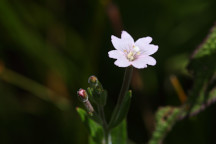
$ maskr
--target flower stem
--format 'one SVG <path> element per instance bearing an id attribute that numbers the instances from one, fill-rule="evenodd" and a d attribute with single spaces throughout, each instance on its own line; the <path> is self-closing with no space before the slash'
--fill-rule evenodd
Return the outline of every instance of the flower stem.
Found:
<path id="1" fill-rule="evenodd" d="M 107 127 L 107 122 L 105 117 L 104 110 L 103 106 L 99 105 L 98 106 L 98 111 L 100 116 L 102 120 L 102 124 L 104 129 L 107 129 L 108 125 Z"/>
<path id="2" fill-rule="evenodd" d="M 98 106 L 97 104 L 99 114 L 102 120 L 102 125 L 104 133 L 104 140 L 105 144 L 112 144 L 110 132 L 108 128 L 107 122 L 105 116 L 104 110 L 103 106 L 102 106 L 98 104 Z"/>
<path id="3" fill-rule="evenodd" d="M 111 135 L 109 131 L 104 130 L 104 132 L 105 144 L 112 144 Z"/>
<path id="4" fill-rule="evenodd" d="M 133 67 L 131 66 L 130 66 L 126 68 L 124 78 L 121 89 L 118 99 L 117 104 L 118 109 L 120 105 L 125 96 L 127 91 L 128 91 L 132 76 L 133 71 Z"/>
<path id="5" fill-rule="evenodd" d="M 119 95 L 117 103 L 112 116 L 109 124 L 109 129 L 112 124 L 117 118 L 119 114 L 119 110 L 122 102 L 125 96 L 127 91 L 128 91 L 132 76 L 133 71 L 133 67 L 131 66 L 130 66 L 126 68 L 125 71 L 124 77 L 121 89 Z"/>

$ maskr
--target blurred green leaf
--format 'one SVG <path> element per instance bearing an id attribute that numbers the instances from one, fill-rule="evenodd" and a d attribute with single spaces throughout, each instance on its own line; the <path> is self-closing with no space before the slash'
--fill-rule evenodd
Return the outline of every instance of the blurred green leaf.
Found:
<path id="1" fill-rule="evenodd" d="M 85 110 L 82 109 L 82 108 L 78 108 L 76 109 L 81 118 L 82 121 L 85 125 L 88 130 L 91 137 L 89 141 L 90 141 L 90 144 L 101 144 L 103 139 L 103 128 L 98 124 L 91 119 L 89 117 Z"/>
<path id="2" fill-rule="evenodd" d="M 214 26 L 206 39 L 194 52 L 191 59 L 188 68 L 189 72 L 190 71 L 194 78 L 194 84 L 192 90 L 190 91 L 188 100 L 186 104 L 179 108 L 169 107 L 164 107 L 158 110 L 156 114 L 156 127 L 151 139 L 148 144 L 157 144 L 162 142 L 164 138 L 168 131 L 170 131 L 172 127 L 176 122 L 177 120 L 181 120 L 187 116 L 192 116 L 197 114 L 211 104 L 216 101 L 216 97 L 215 78 L 216 66 L 213 62 L 215 61 L 216 49 L 216 26 Z M 213 89 L 212 87 L 213 84 Z"/>
<path id="3" fill-rule="evenodd" d="M 188 113 L 191 113 L 193 109 L 199 105 L 200 106 L 205 103 L 208 98 L 209 92 L 212 88 L 209 88 L 211 82 L 214 78 L 214 75 L 216 71 L 216 65 L 214 64 L 215 60 L 216 50 L 216 26 L 214 26 L 211 30 L 211 31 L 205 40 L 194 52 L 191 60 L 188 67 L 189 71 L 191 72 L 194 77 L 194 85 L 189 95 L 188 103 L 190 108 Z"/>
<path id="4" fill-rule="evenodd" d="M 168 106 L 166 107 L 160 108 L 157 112 L 155 117 L 156 119 L 156 127 L 151 139 L 149 142 L 149 144 L 158 144 L 162 142 L 164 138 L 168 131 L 169 131 L 173 128 L 172 127 L 178 119 L 179 117 L 180 112 L 181 114 L 181 110 L 182 109 Z"/>
<path id="5" fill-rule="evenodd" d="M 116 126 L 122 122 L 122 120 L 126 118 L 128 112 L 128 108 L 129 109 L 132 96 L 132 92 L 130 89 L 126 94 L 126 95 L 123 100 L 119 110 L 119 112 L 117 116 L 116 120 L 110 122 L 110 128 L 112 128 Z"/>
<path id="6" fill-rule="evenodd" d="M 126 144 L 127 142 L 127 127 L 126 120 L 123 120 L 119 125 L 111 130 L 112 144 Z"/>

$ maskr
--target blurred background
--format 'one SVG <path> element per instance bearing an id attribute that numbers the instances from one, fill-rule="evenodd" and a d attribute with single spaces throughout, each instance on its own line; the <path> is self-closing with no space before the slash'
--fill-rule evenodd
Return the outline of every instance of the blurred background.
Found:
<path id="1" fill-rule="evenodd" d="M 176 75 L 186 93 L 191 89 L 193 79 L 188 75 L 186 68 L 189 56 L 197 46 L 201 43 L 216 20 L 216 0 L 154 0 L 150 1 L 144 0 L 112 0 L 0 0 L 0 144 L 86 144 L 88 140 L 88 133 L 74 109 L 79 106 L 83 107 L 81 103 L 77 98 L 76 92 L 80 87 L 87 88 L 87 81 L 89 76 L 96 75 L 107 90 L 109 95 L 106 110 L 108 120 L 115 105 L 125 69 L 116 67 L 113 59 L 108 58 L 108 51 L 114 49 L 111 43 L 111 35 L 119 36 L 123 29 L 129 32 L 136 39 L 150 35 L 153 39 L 153 44 L 159 45 L 159 51 L 152 56 L 158 61 L 156 66 L 134 71 L 132 83 L 133 97 L 128 116 L 128 138 L 136 144 L 145 144 L 149 139 L 154 129 L 154 114 L 159 107 L 167 105 L 179 106 L 181 103 L 170 81 L 170 75 Z M 213 104 L 203 112 L 194 117 L 177 123 L 165 139 L 166 144 L 183 144 L 195 143 L 199 144 L 216 143 L 215 136 L 216 121 L 215 112 L 216 108 Z"/>

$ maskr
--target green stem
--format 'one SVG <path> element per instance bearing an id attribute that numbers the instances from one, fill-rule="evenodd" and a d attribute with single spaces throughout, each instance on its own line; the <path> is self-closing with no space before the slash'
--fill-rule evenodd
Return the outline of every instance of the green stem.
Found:
<path id="1" fill-rule="evenodd" d="M 103 107 L 104 106 L 98 105 L 98 111 L 100 116 L 102 120 L 102 124 L 105 130 L 106 128 L 107 130 L 108 125 L 107 127 L 107 121 L 106 120 L 104 111 Z"/>
<path id="2" fill-rule="evenodd" d="M 111 138 L 107 123 L 105 116 L 104 110 L 103 106 L 102 106 L 98 104 L 98 106 L 97 104 L 99 114 L 102 120 L 103 132 L 104 130 L 104 136 L 105 144 L 112 144 Z"/>
<path id="3" fill-rule="evenodd" d="M 127 91 L 128 91 L 132 76 L 133 71 L 133 67 L 131 66 L 130 66 L 126 68 L 123 82 L 119 96 L 117 103 L 117 107 L 119 108 L 121 103 L 125 96 Z"/>
<path id="4" fill-rule="evenodd" d="M 133 70 L 133 68 L 134 67 L 130 66 L 125 69 L 125 73 L 122 85 L 118 99 L 117 103 L 115 108 L 111 119 L 109 125 L 109 129 L 110 127 L 114 121 L 118 118 L 119 112 L 120 107 L 123 100 L 125 96 L 127 91 L 128 91 L 132 76 Z"/>
<path id="5" fill-rule="evenodd" d="M 109 131 L 104 131 L 105 144 L 112 144 L 111 136 Z"/>

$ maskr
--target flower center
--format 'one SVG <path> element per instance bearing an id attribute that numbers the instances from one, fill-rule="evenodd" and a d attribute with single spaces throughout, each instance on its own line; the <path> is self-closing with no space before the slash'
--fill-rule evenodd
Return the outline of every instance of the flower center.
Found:
<path id="1" fill-rule="evenodd" d="M 136 56 L 140 54 L 140 48 L 136 46 L 132 46 L 134 47 L 129 51 L 130 52 L 126 54 L 128 55 L 126 55 L 128 60 L 131 61 L 135 60 Z"/>

